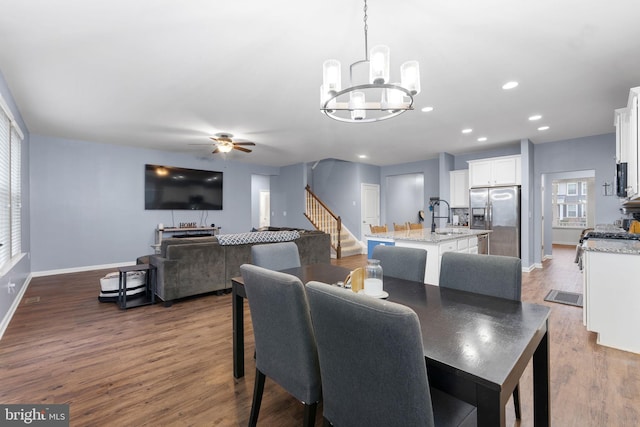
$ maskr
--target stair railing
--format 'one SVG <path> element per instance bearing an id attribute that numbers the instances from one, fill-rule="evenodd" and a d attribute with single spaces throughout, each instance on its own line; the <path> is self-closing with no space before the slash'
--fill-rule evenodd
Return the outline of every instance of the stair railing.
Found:
<path id="1" fill-rule="evenodd" d="M 331 237 L 331 247 L 335 250 L 337 259 L 341 259 L 341 218 L 334 213 L 313 193 L 308 184 L 305 189 L 306 191 L 306 203 L 305 216 L 314 226 L 318 230 L 328 233 Z"/>

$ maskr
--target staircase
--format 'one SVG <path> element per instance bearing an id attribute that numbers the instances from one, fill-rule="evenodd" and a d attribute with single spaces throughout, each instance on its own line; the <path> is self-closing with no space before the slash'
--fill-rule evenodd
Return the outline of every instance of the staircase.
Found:
<path id="1" fill-rule="evenodd" d="M 341 256 L 345 257 L 362 254 L 362 247 L 359 241 L 355 237 L 355 236 L 348 231 L 344 226 L 341 235 Z"/>
<path id="2" fill-rule="evenodd" d="M 318 230 L 328 233 L 331 237 L 331 245 L 337 259 L 339 259 L 344 256 L 348 256 L 363 253 L 359 242 L 346 228 L 342 226 L 341 218 L 334 213 L 313 193 L 307 184 L 306 189 L 306 201 L 305 216 L 314 226 Z"/>

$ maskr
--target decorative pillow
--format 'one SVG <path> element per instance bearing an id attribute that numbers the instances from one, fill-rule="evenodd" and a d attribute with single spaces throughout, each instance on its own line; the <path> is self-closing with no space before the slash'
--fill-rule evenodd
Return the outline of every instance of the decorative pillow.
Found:
<path id="1" fill-rule="evenodd" d="M 262 232 L 255 232 L 219 235 L 218 234 L 217 238 L 220 245 L 236 245 L 256 243 L 266 243 L 292 241 L 300 237 L 299 231 L 264 231 Z"/>

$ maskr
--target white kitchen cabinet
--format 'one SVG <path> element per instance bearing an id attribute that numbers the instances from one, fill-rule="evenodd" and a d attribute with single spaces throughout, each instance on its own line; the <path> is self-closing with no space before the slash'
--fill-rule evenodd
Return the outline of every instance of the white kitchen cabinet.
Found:
<path id="1" fill-rule="evenodd" d="M 478 187 L 496 186 L 507 185 L 521 185 L 521 156 L 516 155 L 469 161 L 469 188 Z"/>
<path id="2" fill-rule="evenodd" d="M 455 171 L 450 171 L 450 202 L 451 208 L 469 208 L 469 185 L 468 170 L 457 170 Z"/>
<path id="3" fill-rule="evenodd" d="M 626 197 L 629 199 L 636 199 L 640 197 L 640 150 L 639 146 L 640 122 L 639 117 L 638 100 L 640 93 L 640 87 L 630 89 L 630 92 L 627 107 L 615 110 L 614 115 L 614 123 L 616 127 L 616 161 L 623 163 L 627 163 L 627 178 Z"/>
<path id="4" fill-rule="evenodd" d="M 637 278 L 637 266 L 640 260 L 640 255 L 591 251 L 585 250 L 583 261 L 583 320 L 587 330 L 596 332 L 598 344 L 636 353 L 640 353 L 640 334 L 638 334 L 638 325 L 640 325 L 640 289 Z"/>

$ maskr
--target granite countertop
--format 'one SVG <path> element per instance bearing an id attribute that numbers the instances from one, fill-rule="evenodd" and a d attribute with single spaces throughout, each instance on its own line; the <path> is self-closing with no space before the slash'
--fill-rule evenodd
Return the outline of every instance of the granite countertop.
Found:
<path id="1" fill-rule="evenodd" d="M 384 233 L 370 233 L 365 235 L 366 237 L 396 240 L 413 241 L 429 243 L 436 243 L 466 238 L 483 234 L 487 234 L 491 232 L 491 230 L 478 230 L 474 229 L 451 227 L 453 228 L 437 228 L 435 233 L 431 233 L 430 229 L 426 228 L 419 230 L 397 231 L 392 231 Z"/>
<path id="2" fill-rule="evenodd" d="M 625 254 L 640 255 L 640 241 L 636 240 L 606 239 L 589 239 L 584 241 L 582 246 L 585 251 L 601 252 Z"/>

